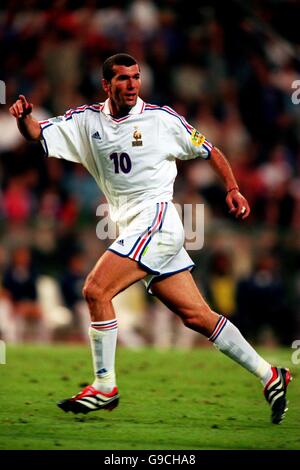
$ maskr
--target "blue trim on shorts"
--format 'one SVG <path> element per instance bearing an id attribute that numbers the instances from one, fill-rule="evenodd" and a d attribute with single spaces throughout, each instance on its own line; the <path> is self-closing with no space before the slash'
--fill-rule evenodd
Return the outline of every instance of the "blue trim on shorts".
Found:
<path id="1" fill-rule="evenodd" d="M 145 231 L 140 235 L 134 244 L 132 248 L 128 254 L 128 256 L 133 252 L 143 236 L 150 231 L 154 223 L 159 211 L 159 203 L 156 203 L 156 211 L 155 216 L 152 221 L 150 227 L 149 225 Z M 139 258 L 140 260 L 140 257 Z"/>
<path id="2" fill-rule="evenodd" d="M 139 256 L 139 261 L 140 261 L 147 247 L 151 240 L 153 235 L 157 233 L 157 232 L 161 230 L 164 219 L 167 211 L 168 205 L 167 201 L 166 204 L 162 218 L 161 222 L 158 228 L 151 234 L 144 247 L 140 255 Z M 156 204 L 159 205 L 159 203 Z M 156 215 L 157 217 L 157 214 Z"/>
<path id="3" fill-rule="evenodd" d="M 136 262 L 150 274 L 157 275 L 158 275 L 161 273 L 158 271 L 153 270 L 140 261 L 138 260 L 134 260 L 131 258 L 130 258 L 131 260 Z M 124 258 L 129 258 L 129 256 L 125 254 L 122 254 L 115 250 L 111 248 L 108 248 L 107 251 L 110 251 Z"/>
<path id="4" fill-rule="evenodd" d="M 164 220 L 167 212 L 168 206 L 168 202 L 164 201 L 166 202 L 166 206 L 164 212 L 161 223 L 158 230 L 161 231 L 163 223 L 164 223 Z"/>
<path id="5" fill-rule="evenodd" d="M 156 205 L 156 212 L 154 217 L 150 225 L 142 233 L 137 239 L 134 243 L 134 244 L 128 253 L 124 254 L 120 254 L 119 252 L 109 248 L 111 252 L 112 251 L 115 252 L 121 256 L 125 257 L 129 257 L 135 249 L 143 236 L 148 233 L 151 229 L 158 215 L 159 211 L 159 202 L 157 202 Z M 166 201 L 160 201 L 166 203 L 166 205 L 160 226 L 158 230 L 160 230 L 165 217 L 168 206 L 168 202 Z M 145 246 L 140 256 L 139 257 L 139 261 L 146 247 L 150 241 L 153 234 L 157 232 L 157 229 L 150 237 Z M 122 234 L 120 234 L 118 238 L 122 238 Z"/>
<path id="6" fill-rule="evenodd" d="M 191 273 L 195 267 L 195 264 L 192 264 L 178 270 L 161 274 L 151 280 L 148 285 L 146 289 L 149 294 L 152 295 L 156 295 L 150 292 L 149 291 L 149 290 L 154 282 L 157 282 L 180 272 L 187 271 L 185 270 L 190 270 Z"/>

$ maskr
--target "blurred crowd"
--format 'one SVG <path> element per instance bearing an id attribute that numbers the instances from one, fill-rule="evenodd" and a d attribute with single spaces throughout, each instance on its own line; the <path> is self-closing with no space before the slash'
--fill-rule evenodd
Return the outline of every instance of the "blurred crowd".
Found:
<path id="1" fill-rule="evenodd" d="M 252 209 L 250 217 L 241 224 L 230 217 L 225 204 L 224 189 L 208 164 L 202 161 L 179 162 L 174 199 L 180 204 L 205 204 L 205 239 L 203 249 L 189 252 L 197 264 L 194 274 L 196 281 L 215 310 L 228 316 L 255 342 L 289 344 L 300 335 L 300 105 L 291 98 L 300 77 L 300 43 L 297 20 L 300 12 L 300 2 L 267 0 L 253 1 L 248 4 L 238 0 L 228 2 L 200 1 L 191 8 L 181 0 L 79 1 L 47 1 L 30 0 L 22 2 L 4 0 L 0 6 L 0 32 L 1 54 L 0 77 L 6 84 L 6 104 L 0 104 L 0 335 L 9 341 L 71 339 L 84 340 L 89 319 L 81 292 L 85 276 L 110 242 L 96 237 L 97 207 L 106 200 L 82 166 L 55 159 L 45 159 L 41 145 L 24 142 L 8 109 L 21 92 L 34 104 L 34 117 L 43 119 L 62 114 L 68 109 L 105 100 L 101 85 L 101 65 L 108 56 L 117 52 L 127 52 L 137 59 L 141 68 L 143 84 L 141 97 L 147 102 L 171 106 L 225 153 L 233 168 L 242 192 L 248 199 Z M 163 347 L 175 346 L 190 347 L 201 343 L 199 337 L 188 331 L 155 299 L 145 295 L 142 284 L 138 284 L 115 299 L 120 325 L 120 341 L 129 346 L 152 344 Z"/>

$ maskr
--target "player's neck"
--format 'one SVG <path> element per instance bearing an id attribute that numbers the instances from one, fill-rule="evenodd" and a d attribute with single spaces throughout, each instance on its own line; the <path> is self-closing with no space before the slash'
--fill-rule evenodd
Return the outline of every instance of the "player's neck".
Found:
<path id="1" fill-rule="evenodd" d="M 121 107 L 116 106 L 116 105 L 110 98 L 109 106 L 112 117 L 116 118 L 118 119 L 128 115 L 132 107 L 126 106 L 121 108 Z"/>

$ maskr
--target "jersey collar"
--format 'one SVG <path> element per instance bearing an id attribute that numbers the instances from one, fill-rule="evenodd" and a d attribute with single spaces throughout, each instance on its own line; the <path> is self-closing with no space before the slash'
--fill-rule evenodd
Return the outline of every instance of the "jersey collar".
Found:
<path id="1" fill-rule="evenodd" d="M 136 105 L 129 111 L 129 115 L 137 114 L 141 114 L 144 110 L 145 106 L 145 102 L 139 97 L 137 99 Z M 101 110 L 104 114 L 111 116 L 110 112 L 109 103 L 109 97 L 104 103 Z M 113 117 L 114 120 L 118 121 L 121 119 L 114 119 Z M 122 120 L 126 117 L 124 116 L 125 117 L 121 118 Z"/>

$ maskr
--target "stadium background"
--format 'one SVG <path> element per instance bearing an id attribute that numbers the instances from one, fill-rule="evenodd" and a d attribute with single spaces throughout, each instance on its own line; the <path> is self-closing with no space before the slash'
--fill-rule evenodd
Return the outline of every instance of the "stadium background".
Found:
<path id="1" fill-rule="evenodd" d="M 298 19 L 300 5 L 293 1 L 214 2 L 202 1 L 192 7 L 181 1 L 30 1 L 22 2 L 21 8 L 16 1 L 1 1 L 0 14 L 1 65 L 0 79 L 6 83 L 6 105 L 0 105 L 0 231 L 0 337 L 9 343 L 28 341 L 86 341 L 88 315 L 81 296 L 81 288 L 85 275 L 110 243 L 96 238 L 96 209 L 104 199 L 93 180 L 82 167 L 55 159 L 44 159 L 41 145 L 26 143 L 19 134 L 14 120 L 8 113 L 9 107 L 21 92 L 34 104 L 34 115 L 40 119 L 62 114 L 69 108 L 105 99 L 100 84 L 102 61 L 113 53 L 125 51 L 135 56 L 141 65 L 143 82 L 142 98 L 150 103 L 169 104 L 225 152 L 232 165 L 242 192 L 248 199 L 252 208 L 251 216 L 241 224 L 228 215 L 222 185 L 204 161 L 181 162 L 175 188 L 175 202 L 205 204 L 205 242 L 202 250 L 189 252 L 197 264 L 193 275 L 214 309 L 230 317 L 250 340 L 265 345 L 289 345 L 300 336 L 300 192 L 299 188 L 300 150 L 300 106 L 292 103 L 292 83 L 300 77 Z M 120 325 L 119 343 L 133 348 L 146 344 L 162 347 L 192 347 L 206 343 L 197 335 L 185 329 L 153 298 L 146 296 L 142 285 L 138 283 L 115 301 Z"/>

